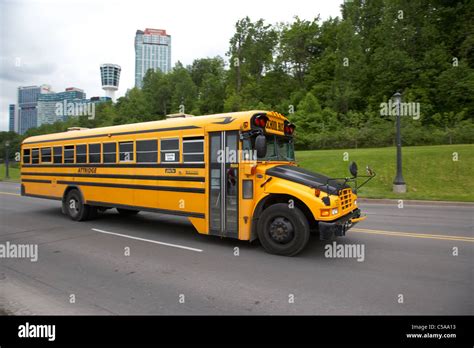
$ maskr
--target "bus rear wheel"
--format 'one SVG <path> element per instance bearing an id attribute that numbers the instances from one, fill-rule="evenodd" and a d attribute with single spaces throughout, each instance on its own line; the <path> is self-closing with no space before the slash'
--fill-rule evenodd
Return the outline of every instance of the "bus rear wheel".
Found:
<path id="1" fill-rule="evenodd" d="M 116 208 L 117 210 L 120 214 L 121 215 L 129 216 L 138 214 L 139 212 L 139 210 L 126 209 L 122 208 Z"/>
<path id="2" fill-rule="evenodd" d="M 67 193 L 63 209 L 72 220 L 77 221 L 82 221 L 86 220 L 91 216 L 90 211 L 91 207 L 83 202 L 81 195 L 78 190 L 74 189 Z"/>
<path id="3" fill-rule="evenodd" d="M 288 256 L 293 256 L 302 251 L 309 241 L 310 231 L 308 222 L 301 210 L 296 207 L 290 208 L 286 203 L 277 203 L 265 209 L 258 221 L 257 229 L 259 240 L 266 251 L 273 254 Z"/>

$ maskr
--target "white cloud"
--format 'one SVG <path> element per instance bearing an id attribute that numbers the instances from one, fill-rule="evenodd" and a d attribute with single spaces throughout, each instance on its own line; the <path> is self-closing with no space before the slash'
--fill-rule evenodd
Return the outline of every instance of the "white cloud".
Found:
<path id="1" fill-rule="evenodd" d="M 218 55 L 225 57 L 230 37 L 234 34 L 234 22 L 248 15 L 253 21 L 262 18 L 268 23 L 289 22 L 296 15 L 304 19 L 312 19 L 319 15 L 323 19 L 339 16 L 342 1 L 314 0 L 241 0 L 233 2 L 210 0 L 181 0 L 161 1 L 129 0 L 125 1 L 103 0 L 90 0 L 74 1 L 52 0 L 36 1 L 2 0 L 0 7 L 0 130 L 8 130 L 8 104 L 16 102 L 17 86 L 50 84 L 55 92 L 72 86 L 84 89 L 88 96 L 104 95 L 100 85 L 99 65 L 103 63 L 113 63 L 121 65 L 122 71 L 118 96 L 122 95 L 134 85 L 134 38 L 136 30 L 148 28 L 166 29 L 172 37 L 172 65 L 179 60 L 186 65 L 192 63 L 193 59 Z"/>

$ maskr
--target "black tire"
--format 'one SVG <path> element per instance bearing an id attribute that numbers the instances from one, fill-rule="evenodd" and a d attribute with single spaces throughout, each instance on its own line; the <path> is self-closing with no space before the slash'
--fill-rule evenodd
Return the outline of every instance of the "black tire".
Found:
<path id="1" fill-rule="evenodd" d="M 64 205 L 63 209 L 70 218 L 75 221 L 83 221 L 87 220 L 90 216 L 90 211 L 91 207 L 88 205 L 83 203 L 82 197 L 79 191 L 74 189 L 67 193 L 66 198 L 63 204 Z"/>
<path id="2" fill-rule="evenodd" d="M 290 208 L 286 203 L 279 203 L 271 206 L 265 209 L 258 220 L 257 231 L 259 239 L 263 247 L 268 253 L 287 256 L 293 256 L 302 251 L 309 241 L 310 231 L 308 222 L 301 210 L 296 207 Z"/>
<path id="3" fill-rule="evenodd" d="M 121 215 L 130 216 L 138 214 L 141 211 L 137 210 L 128 209 L 120 208 L 116 208 L 117 210 Z"/>

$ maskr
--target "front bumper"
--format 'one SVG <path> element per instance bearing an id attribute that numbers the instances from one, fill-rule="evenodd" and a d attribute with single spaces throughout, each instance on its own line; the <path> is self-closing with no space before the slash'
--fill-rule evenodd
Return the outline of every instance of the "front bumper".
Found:
<path id="1" fill-rule="evenodd" d="M 329 222 L 318 221 L 319 232 L 321 240 L 330 240 L 336 237 L 345 236 L 346 232 L 357 223 L 363 220 L 365 220 L 366 216 L 361 216 L 360 209 L 356 209 L 348 214 L 336 220 Z"/>

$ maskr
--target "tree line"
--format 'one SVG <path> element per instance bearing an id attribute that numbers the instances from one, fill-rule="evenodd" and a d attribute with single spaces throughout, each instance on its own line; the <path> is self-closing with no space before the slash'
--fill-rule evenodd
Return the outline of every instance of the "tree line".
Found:
<path id="1" fill-rule="evenodd" d="M 304 149 L 390 146 L 394 144 L 394 116 L 381 115 L 381 103 L 387 103 L 396 91 L 402 93 L 403 102 L 419 104 L 420 117 L 404 116 L 402 120 L 403 145 L 419 145 L 461 143 L 471 143 L 474 137 L 473 113 L 474 109 L 474 1 L 414 0 L 352 0 L 341 5 L 341 16 L 321 21 L 318 15 L 310 21 L 296 17 L 290 23 L 267 23 L 262 19 L 254 21 L 247 17 L 238 20 L 225 57 L 211 57 L 195 59 L 188 67 L 178 62 L 169 74 L 149 70 L 144 78 L 142 89 L 132 88 L 114 104 L 106 103 L 97 106 L 95 119 L 73 118 L 65 122 L 29 130 L 25 136 L 63 131 L 69 126 L 96 127 L 164 119 L 166 114 L 182 112 L 199 115 L 255 109 L 274 110 L 286 115 L 296 124 L 297 148 Z"/>

